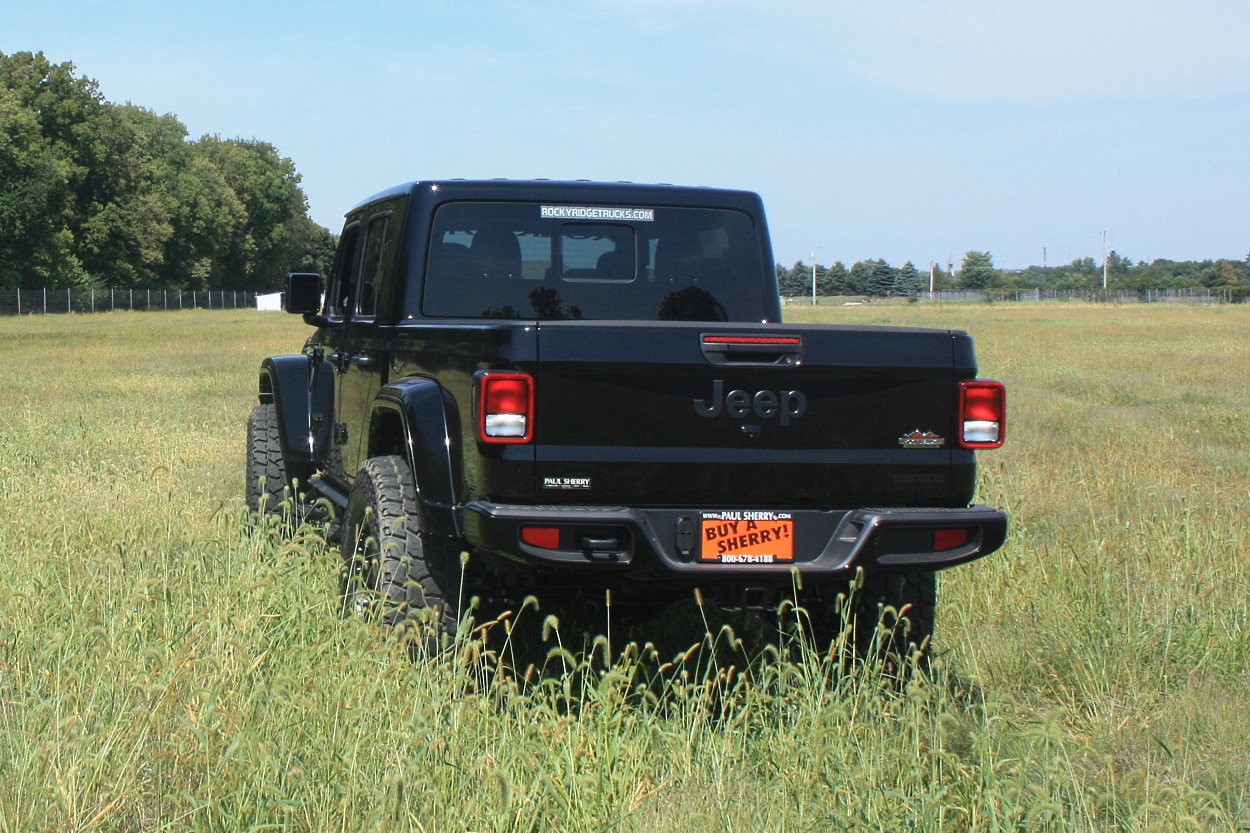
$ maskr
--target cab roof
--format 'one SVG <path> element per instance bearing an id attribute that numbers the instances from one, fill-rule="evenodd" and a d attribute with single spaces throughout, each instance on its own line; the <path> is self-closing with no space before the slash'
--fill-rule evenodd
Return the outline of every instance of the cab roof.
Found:
<path id="1" fill-rule="evenodd" d="M 477 200 L 571 202 L 585 202 L 616 205 L 627 204 L 721 208 L 733 208 L 759 215 L 763 213 L 762 199 L 756 193 L 744 190 L 623 182 L 488 179 L 484 180 L 448 179 L 407 182 L 381 191 L 357 204 L 349 214 L 376 202 L 400 196 L 412 197 L 416 201 L 444 202 L 454 200 Z"/>

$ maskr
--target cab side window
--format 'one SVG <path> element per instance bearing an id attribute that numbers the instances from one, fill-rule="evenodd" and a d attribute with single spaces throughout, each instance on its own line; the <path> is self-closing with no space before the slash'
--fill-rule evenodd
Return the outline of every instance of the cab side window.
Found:
<path id="1" fill-rule="evenodd" d="M 358 249 L 360 230 L 359 224 L 354 224 L 344 229 L 337 252 L 332 275 L 325 302 L 327 314 L 331 317 L 344 318 L 351 308 L 352 296 L 357 274 L 357 268 L 359 264 Z"/>
<path id="2" fill-rule="evenodd" d="M 355 296 L 355 315 L 359 318 L 373 318 L 377 312 L 377 295 L 383 281 L 387 247 L 389 242 L 391 216 L 390 212 L 372 217 L 366 229 L 361 268 Z"/>

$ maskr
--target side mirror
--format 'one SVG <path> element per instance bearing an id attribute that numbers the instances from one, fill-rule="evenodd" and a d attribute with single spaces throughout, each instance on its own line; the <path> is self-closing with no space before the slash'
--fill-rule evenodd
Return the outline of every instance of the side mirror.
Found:
<path id="1" fill-rule="evenodd" d="M 294 314 L 314 314 L 320 311 L 322 303 L 322 295 L 321 276 L 316 273 L 289 273 L 287 277 L 287 290 L 285 300 L 285 311 Z"/>

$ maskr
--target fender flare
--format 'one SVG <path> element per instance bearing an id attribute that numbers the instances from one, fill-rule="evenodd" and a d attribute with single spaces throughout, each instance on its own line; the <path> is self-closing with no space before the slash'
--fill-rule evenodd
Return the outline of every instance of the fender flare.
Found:
<path id="1" fill-rule="evenodd" d="M 269 357 L 263 361 L 259 379 L 259 400 L 262 404 L 273 403 L 276 408 L 282 449 L 290 467 L 305 477 L 314 470 L 321 451 L 328 447 L 333 401 L 333 373 L 324 365 L 318 366 L 306 355 Z M 321 414 L 320 425 L 314 425 L 313 414 Z"/>
<path id="2" fill-rule="evenodd" d="M 421 376 L 402 379 L 382 387 L 375 398 L 370 422 L 369 457 L 390 453 L 403 455 L 408 461 L 417 489 L 417 501 L 422 529 L 436 535 L 459 537 L 464 533 L 456 508 L 464 502 L 464 476 L 460 416 L 454 397 L 433 378 Z"/>

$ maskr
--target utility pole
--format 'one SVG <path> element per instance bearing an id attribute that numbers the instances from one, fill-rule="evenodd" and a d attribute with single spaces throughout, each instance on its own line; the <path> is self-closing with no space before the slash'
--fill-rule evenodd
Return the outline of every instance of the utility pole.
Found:
<path id="1" fill-rule="evenodd" d="M 816 255 L 818 247 L 813 247 L 811 258 L 812 256 L 812 305 L 817 306 L 817 278 Z"/>
<path id="2" fill-rule="evenodd" d="M 1108 282 L 1108 255 L 1106 237 L 1108 232 L 1104 231 L 1102 232 L 1103 248 L 1103 286 L 1104 292 L 1107 288 Z"/>
<path id="3" fill-rule="evenodd" d="M 935 287 L 936 263 L 931 261 L 930 268 L 930 284 L 929 288 L 930 296 L 935 292 Z"/>

